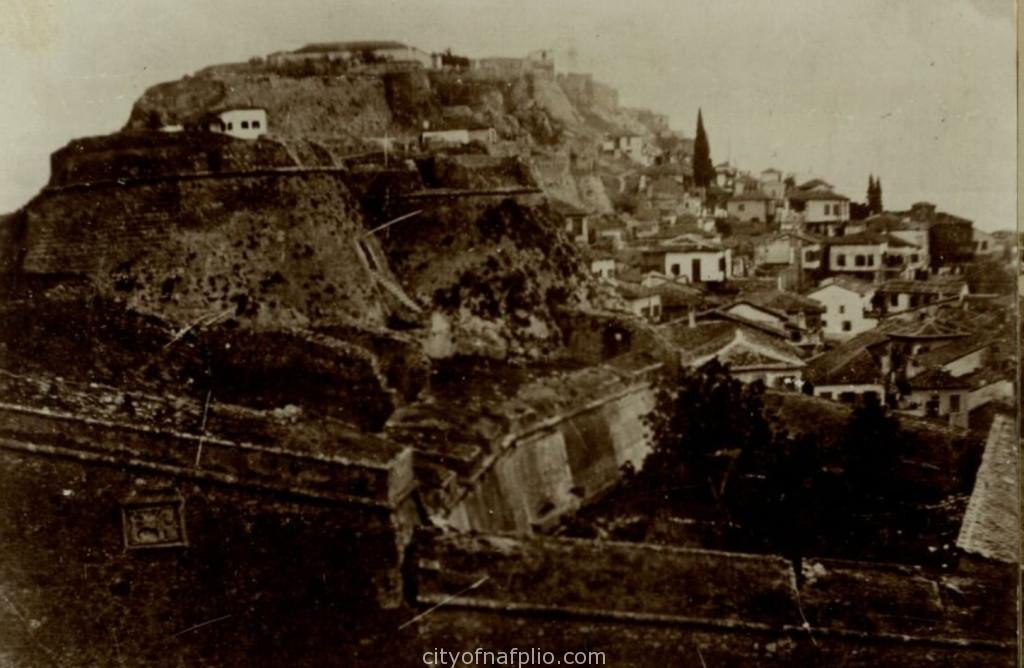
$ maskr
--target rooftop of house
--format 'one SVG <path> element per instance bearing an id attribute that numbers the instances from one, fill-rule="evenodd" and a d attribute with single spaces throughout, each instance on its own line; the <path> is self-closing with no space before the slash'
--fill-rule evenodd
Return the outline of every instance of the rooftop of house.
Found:
<path id="1" fill-rule="evenodd" d="M 788 199 L 793 200 L 806 202 L 813 201 L 849 201 L 848 197 L 823 188 L 809 189 L 798 189 L 790 191 L 787 195 Z"/>
<path id="2" fill-rule="evenodd" d="M 797 293 L 781 291 L 774 290 L 761 290 L 740 295 L 742 299 L 756 305 L 789 314 L 796 313 L 812 313 L 819 314 L 825 311 L 824 307 L 818 302 Z"/>
<path id="3" fill-rule="evenodd" d="M 576 217 L 588 215 L 589 212 L 571 203 L 559 198 L 551 198 L 549 201 L 553 210 L 564 216 L 571 216 Z"/>
<path id="4" fill-rule="evenodd" d="M 886 333 L 892 338 L 916 340 L 947 339 L 959 338 L 969 336 L 969 332 L 956 325 L 937 318 L 928 318 L 917 321 L 894 323 Z"/>
<path id="5" fill-rule="evenodd" d="M 922 228 L 913 222 L 906 220 L 904 216 L 891 213 L 881 213 L 875 214 L 861 221 L 870 231 L 880 233 L 898 231 L 918 231 Z"/>
<path id="6" fill-rule="evenodd" d="M 964 281 L 946 281 L 902 279 L 891 279 L 878 286 L 876 292 L 884 294 L 917 294 L 954 296 L 959 294 L 965 285 Z"/>
<path id="7" fill-rule="evenodd" d="M 667 280 L 650 287 L 661 297 L 662 307 L 667 308 L 676 308 L 684 306 L 698 306 L 704 301 L 705 297 L 703 290 L 693 285 Z"/>
<path id="8" fill-rule="evenodd" d="M 949 372 L 943 369 L 930 369 L 915 376 L 909 381 L 910 387 L 914 390 L 919 390 L 923 391 L 932 390 L 970 389 L 971 384 L 962 378 L 952 376 Z"/>
<path id="9" fill-rule="evenodd" d="M 987 558 L 1010 563 L 1017 563 L 1019 555 L 1020 510 L 1018 491 L 1018 479 L 1015 473 L 1018 456 L 1018 444 L 1012 416 L 999 414 L 992 422 L 973 490 L 965 512 L 957 542 L 957 546 L 964 550 Z"/>
<path id="10" fill-rule="evenodd" d="M 787 231 L 776 232 L 754 238 L 753 241 L 759 245 L 762 245 L 775 242 L 780 240 L 795 239 L 807 244 L 819 244 L 823 241 L 822 237 L 804 231 L 792 230 Z"/>
<path id="11" fill-rule="evenodd" d="M 680 352 L 683 363 L 698 361 L 722 352 L 734 342 L 738 343 L 737 349 L 730 350 L 721 361 L 739 369 L 781 364 L 790 367 L 803 367 L 799 351 L 782 338 L 767 334 L 759 329 L 736 321 L 726 320 L 698 322 L 691 326 L 686 319 L 665 324 L 660 328 L 671 342 Z"/>
<path id="12" fill-rule="evenodd" d="M 828 190 L 834 187 L 833 185 L 823 179 L 815 178 L 803 183 L 798 186 L 798 189 L 806 191 L 817 189 L 824 189 Z"/>
<path id="13" fill-rule="evenodd" d="M 827 238 L 824 243 L 829 246 L 842 246 L 859 245 L 863 246 L 874 245 L 882 245 L 887 243 L 887 236 L 870 232 L 861 232 L 859 233 Z"/>
<path id="14" fill-rule="evenodd" d="M 866 296 L 875 292 L 875 286 L 869 282 L 854 278 L 845 276 L 834 276 L 823 280 L 817 287 L 812 289 L 807 292 L 807 296 L 812 295 L 828 287 L 833 286 L 857 293 L 862 296 Z"/>
<path id="15" fill-rule="evenodd" d="M 915 366 L 926 368 L 941 367 L 977 351 L 990 347 L 994 342 L 994 337 L 975 337 L 971 336 L 958 339 L 919 355 L 914 359 Z"/>
<path id="16" fill-rule="evenodd" d="M 810 359 L 804 375 L 810 382 L 816 385 L 876 384 L 881 382 L 882 376 L 881 364 L 870 349 L 886 342 L 888 338 L 885 333 L 877 330 L 869 330 L 858 335 L 828 351 Z"/>
<path id="17" fill-rule="evenodd" d="M 901 238 L 888 233 L 884 233 L 880 235 L 882 238 L 890 248 L 919 249 L 918 245 Z"/>
<path id="18" fill-rule="evenodd" d="M 730 322 L 759 331 L 767 335 L 788 341 L 787 329 L 792 326 L 787 322 L 777 324 L 745 317 L 728 309 L 729 304 L 722 304 L 721 306 L 707 310 L 697 314 L 697 320 L 704 322 L 723 321 Z M 772 313 L 780 318 L 786 317 L 784 313 Z M 771 313 L 768 309 L 757 307 L 766 312 Z"/>
<path id="19" fill-rule="evenodd" d="M 716 239 L 701 236 L 696 234 L 688 233 L 674 236 L 668 239 L 661 240 L 655 245 L 643 249 L 644 254 L 660 254 L 676 252 L 682 253 L 691 252 L 713 252 L 725 250 L 722 243 Z"/>
<path id="20" fill-rule="evenodd" d="M 754 190 L 752 191 L 745 191 L 742 193 L 734 195 L 728 199 L 729 202 L 768 201 L 773 199 L 771 196 L 759 190 Z"/>
<path id="21" fill-rule="evenodd" d="M 625 299 L 630 300 L 637 300 L 660 296 L 660 294 L 656 289 L 644 286 L 638 283 L 625 281 L 616 281 L 615 284 L 616 291 Z"/>

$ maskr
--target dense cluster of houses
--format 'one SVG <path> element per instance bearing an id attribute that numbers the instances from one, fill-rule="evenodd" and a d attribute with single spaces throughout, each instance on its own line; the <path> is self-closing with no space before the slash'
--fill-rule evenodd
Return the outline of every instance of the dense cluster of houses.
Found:
<path id="1" fill-rule="evenodd" d="M 975 231 L 972 222 L 920 201 L 908 210 L 853 217 L 850 200 L 822 178 L 799 183 L 778 169 L 767 169 L 755 176 L 724 163 L 717 166 L 715 180 L 708 188 L 696 188 L 683 164 L 653 163 L 643 143 L 613 145 L 605 159 L 632 163 L 634 173 L 608 182 L 609 190 L 619 195 L 615 214 L 594 215 L 574 207 L 561 206 L 568 230 L 589 257 L 592 272 L 619 294 L 626 308 L 656 325 L 684 363 L 696 367 L 713 358 L 727 363 L 739 378 L 847 403 L 870 393 L 900 410 L 966 427 L 970 412 L 991 402 L 1013 399 L 1013 298 L 1007 294 L 972 294 L 967 282 L 970 265 L 983 260 L 1011 264 L 1013 234 Z"/>

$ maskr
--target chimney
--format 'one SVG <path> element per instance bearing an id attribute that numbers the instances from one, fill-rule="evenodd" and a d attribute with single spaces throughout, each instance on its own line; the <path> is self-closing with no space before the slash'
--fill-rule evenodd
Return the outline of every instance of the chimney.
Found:
<path id="1" fill-rule="evenodd" d="M 688 324 L 689 328 L 696 328 L 696 311 L 694 306 L 690 306 L 688 313 Z"/>

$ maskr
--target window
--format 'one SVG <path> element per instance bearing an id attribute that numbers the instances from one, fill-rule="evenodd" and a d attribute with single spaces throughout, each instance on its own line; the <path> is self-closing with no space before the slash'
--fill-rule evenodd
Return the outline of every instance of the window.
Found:
<path id="1" fill-rule="evenodd" d="M 890 295 L 890 305 L 895 306 L 897 306 L 899 301 L 899 295 L 897 294 L 894 294 Z"/>
<path id="2" fill-rule="evenodd" d="M 826 204 L 825 204 L 823 208 L 824 208 L 824 215 L 828 216 L 829 214 L 830 216 L 830 205 Z"/>
<path id="3" fill-rule="evenodd" d="M 842 323 L 842 331 L 847 332 L 853 331 L 852 330 L 852 325 L 851 321 L 845 319 Z"/>
<path id="4" fill-rule="evenodd" d="M 857 267 L 861 267 L 865 266 L 865 259 L 864 255 L 859 254 L 855 256 L 855 264 Z"/>
<path id="5" fill-rule="evenodd" d="M 259 129 L 261 126 L 261 122 L 258 120 L 253 120 L 250 126 L 254 129 Z"/>
<path id="6" fill-rule="evenodd" d="M 244 120 L 242 121 L 241 122 L 241 129 L 249 129 L 249 122 Z"/>
<path id="7" fill-rule="evenodd" d="M 738 204 L 738 211 L 740 212 L 744 212 L 745 210 L 745 205 L 741 203 L 742 204 Z"/>
<path id="8" fill-rule="evenodd" d="M 675 276 L 679 276 L 681 271 L 680 264 L 671 264 L 670 271 L 671 275 Z"/>
<path id="9" fill-rule="evenodd" d="M 719 258 L 719 270 L 723 272 L 726 270 L 726 262 L 724 257 Z"/>
<path id="10" fill-rule="evenodd" d="M 837 257 L 837 266 L 844 267 L 846 266 L 846 256 L 843 254 L 838 254 Z"/>
<path id="11" fill-rule="evenodd" d="M 838 306 L 838 313 L 841 314 L 845 314 L 845 305 L 842 305 L 842 304 Z"/>
<path id="12" fill-rule="evenodd" d="M 875 258 L 874 255 L 868 255 L 867 258 L 867 265 L 870 266 L 874 266 L 875 262 Z"/>
<path id="13" fill-rule="evenodd" d="M 955 413 L 960 411 L 961 403 L 961 396 L 957 394 L 952 394 L 954 395 L 950 395 L 949 400 L 950 411 Z"/>
<path id="14" fill-rule="evenodd" d="M 233 124 L 232 122 L 228 122 L 227 125 L 227 130 L 232 130 L 233 128 Z"/>
<path id="15" fill-rule="evenodd" d="M 819 396 L 824 399 L 831 400 L 833 399 L 833 393 L 831 392 L 823 392 L 819 394 Z"/>
<path id="16" fill-rule="evenodd" d="M 912 263 L 917 263 L 919 260 L 919 255 L 917 254 L 911 254 L 910 259 Z"/>

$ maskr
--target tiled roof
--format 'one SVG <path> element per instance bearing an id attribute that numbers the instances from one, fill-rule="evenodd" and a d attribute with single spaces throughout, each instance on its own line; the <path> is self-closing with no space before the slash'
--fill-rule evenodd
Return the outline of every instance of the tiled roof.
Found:
<path id="1" fill-rule="evenodd" d="M 550 198 L 550 204 L 553 210 L 564 216 L 583 216 L 588 214 L 588 212 L 564 200 L 557 198 Z"/>
<path id="2" fill-rule="evenodd" d="M 895 248 L 920 248 L 920 246 L 890 234 L 886 233 L 881 236 L 889 246 Z"/>
<path id="3" fill-rule="evenodd" d="M 684 320 L 663 325 L 662 330 L 682 354 L 684 362 L 716 355 L 739 338 L 740 344 L 725 353 L 719 360 L 738 369 L 782 364 L 787 367 L 803 367 L 799 352 L 787 342 L 736 322 L 701 322 L 692 327 Z"/>
<path id="4" fill-rule="evenodd" d="M 829 238 L 825 241 L 826 245 L 833 246 L 862 245 L 881 245 L 886 243 L 886 238 L 882 235 L 877 234 L 870 232 L 863 232 L 855 234 Z"/>
<path id="5" fill-rule="evenodd" d="M 840 194 L 827 190 L 822 189 L 806 190 L 799 189 L 790 192 L 786 195 L 790 200 L 805 201 L 833 200 L 840 201 L 849 201 L 849 198 Z"/>
<path id="6" fill-rule="evenodd" d="M 730 197 L 729 201 L 732 202 L 761 201 L 768 201 L 773 199 L 772 197 L 760 191 L 748 191 Z"/>
<path id="7" fill-rule="evenodd" d="M 921 321 L 901 324 L 888 331 L 888 335 L 894 338 L 913 339 L 936 339 L 965 337 L 969 334 L 955 325 L 938 320 L 933 318 Z"/>
<path id="8" fill-rule="evenodd" d="M 967 381 L 953 376 L 948 372 L 942 369 L 931 369 L 916 376 L 909 381 L 911 388 L 915 390 L 958 389 L 967 389 L 971 386 Z"/>
<path id="9" fill-rule="evenodd" d="M 874 215 L 862 221 L 868 229 L 874 232 L 913 231 L 920 230 L 920 227 L 911 222 L 904 220 L 902 216 L 886 213 Z"/>
<path id="10" fill-rule="evenodd" d="M 1020 512 L 1016 471 L 1018 449 L 1013 420 L 1010 416 L 997 415 L 991 425 L 981 463 L 977 473 L 974 487 L 965 512 L 956 545 L 962 549 L 988 558 L 1015 564 L 1018 558 L 1020 523 Z"/>
<path id="11" fill-rule="evenodd" d="M 889 340 L 885 333 L 876 329 L 864 332 L 839 345 L 835 348 L 809 360 L 805 377 L 813 383 L 819 385 L 846 384 L 872 384 L 881 382 L 882 378 L 881 365 L 868 349 Z"/>
<path id="12" fill-rule="evenodd" d="M 645 287 L 637 283 L 625 282 L 619 281 L 615 286 L 618 293 L 624 298 L 630 300 L 641 299 L 659 295 L 654 289 Z"/>
<path id="13" fill-rule="evenodd" d="M 905 293 L 909 294 L 956 295 L 962 290 L 963 282 L 959 283 L 932 281 L 923 281 L 908 279 L 893 279 L 885 282 L 877 288 L 877 292 L 887 294 L 896 294 Z"/>
<path id="14" fill-rule="evenodd" d="M 766 290 L 743 295 L 742 298 L 754 304 L 786 313 L 808 312 L 813 313 L 821 313 L 825 311 L 824 307 L 818 302 L 799 294 L 777 290 Z"/>
<path id="15" fill-rule="evenodd" d="M 809 296 L 825 288 L 833 285 L 839 287 L 855 292 L 863 296 L 867 295 L 875 291 L 875 286 L 865 281 L 845 276 L 835 276 L 821 282 L 818 287 L 808 291 L 807 295 Z"/>
<path id="16" fill-rule="evenodd" d="M 940 367 L 979 350 L 989 347 L 994 341 L 990 338 L 964 337 L 917 356 L 915 360 L 915 365 L 924 368 Z"/>
<path id="17" fill-rule="evenodd" d="M 810 190 L 817 189 L 823 187 L 831 188 L 833 185 L 822 179 L 816 178 L 803 183 L 797 187 L 801 190 Z"/>

